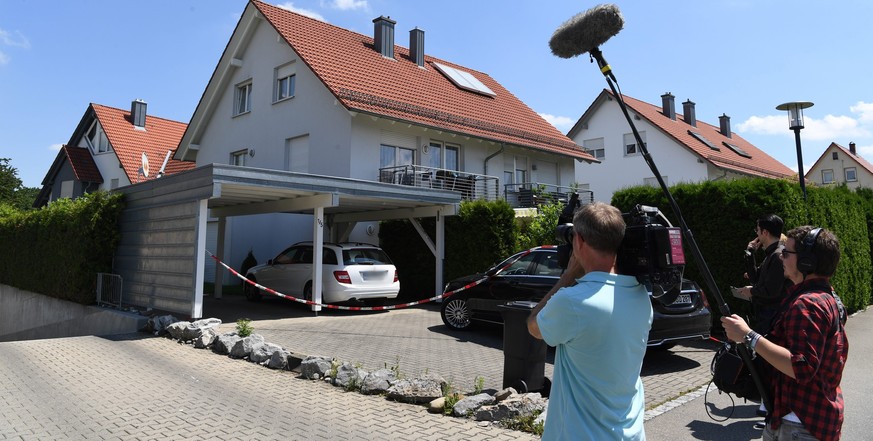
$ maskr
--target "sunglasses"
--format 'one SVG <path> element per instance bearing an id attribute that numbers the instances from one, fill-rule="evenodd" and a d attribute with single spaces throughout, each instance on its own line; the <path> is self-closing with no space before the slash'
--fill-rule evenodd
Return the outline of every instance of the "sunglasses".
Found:
<path id="1" fill-rule="evenodd" d="M 797 252 L 795 251 L 790 251 L 784 248 L 781 251 L 781 257 L 785 258 L 790 254 L 797 254 Z"/>

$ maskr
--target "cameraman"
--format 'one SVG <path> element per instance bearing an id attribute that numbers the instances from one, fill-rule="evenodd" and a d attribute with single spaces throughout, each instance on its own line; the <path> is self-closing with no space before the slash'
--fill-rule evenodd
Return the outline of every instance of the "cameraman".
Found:
<path id="1" fill-rule="evenodd" d="M 534 309 L 528 319 L 528 331 L 534 336 L 557 348 L 554 366 L 554 373 L 543 439 L 644 440 L 644 393 L 640 373 L 653 316 L 651 303 L 646 289 L 634 276 L 616 275 L 616 255 L 624 237 L 625 223 L 619 210 L 605 203 L 591 203 L 577 211 L 573 218 L 572 254 L 568 266 L 555 286 Z"/>
<path id="2" fill-rule="evenodd" d="M 770 390 L 773 401 L 772 414 L 763 436 L 763 440 L 814 439 L 822 441 L 839 440 L 843 421 L 844 405 L 840 383 L 848 352 L 848 342 L 844 328 L 845 313 L 830 284 L 830 279 L 836 270 L 840 255 L 838 239 L 829 231 L 806 226 L 793 229 L 787 233 L 788 238 L 782 253 L 785 275 L 795 284 L 790 287 L 773 324 L 770 334 L 765 337 L 752 330 L 737 314 L 722 317 L 721 321 L 729 340 L 744 343 L 769 364 Z"/>

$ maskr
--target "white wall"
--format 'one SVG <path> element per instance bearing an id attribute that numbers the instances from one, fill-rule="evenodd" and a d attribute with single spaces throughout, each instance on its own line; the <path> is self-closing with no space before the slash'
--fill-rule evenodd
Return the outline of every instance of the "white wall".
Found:
<path id="1" fill-rule="evenodd" d="M 654 178 L 653 173 L 641 154 L 624 156 L 624 134 L 632 132 L 616 101 L 605 101 L 588 122 L 588 129 L 581 130 L 573 140 L 581 146 L 586 139 L 604 138 L 605 157 L 600 164 L 577 163 L 575 171 L 576 181 L 581 184 L 589 184 L 589 189 L 593 191 L 595 200 L 606 202 L 610 202 L 614 192 L 625 187 L 643 185 L 645 178 Z M 699 182 L 709 179 L 709 173 L 706 165 L 664 133 L 644 120 L 634 120 L 637 130 L 645 133 L 645 139 L 648 150 L 661 175 L 666 177 L 667 185 L 671 186 L 680 182 Z"/>

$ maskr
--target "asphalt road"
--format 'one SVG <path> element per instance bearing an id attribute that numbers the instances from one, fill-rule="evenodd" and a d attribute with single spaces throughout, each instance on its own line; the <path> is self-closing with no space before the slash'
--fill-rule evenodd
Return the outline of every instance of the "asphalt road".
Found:
<path id="1" fill-rule="evenodd" d="M 731 396 L 719 393 L 713 386 L 708 394 L 697 391 L 694 398 L 683 404 L 647 421 L 645 425 L 648 441 L 669 440 L 673 441 L 692 440 L 736 441 L 762 438 L 762 432 L 752 426 L 761 419 L 754 415 L 758 405 L 734 398 L 735 408 L 731 404 Z M 849 343 L 849 354 L 841 384 L 845 402 L 845 417 L 842 433 L 842 440 L 873 440 L 869 427 L 869 417 L 873 411 L 873 384 L 870 380 L 870 367 L 873 363 L 873 312 L 860 312 L 850 317 L 847 323 L 847 332 Z"/>

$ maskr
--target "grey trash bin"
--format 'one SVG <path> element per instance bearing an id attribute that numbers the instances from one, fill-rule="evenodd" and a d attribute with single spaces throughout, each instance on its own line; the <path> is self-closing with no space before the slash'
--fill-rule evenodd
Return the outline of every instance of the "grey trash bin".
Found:
<path id="1" fill-rule="evenodd" d="M 504 361 L 503 388 L 513 387 L 520 393 L 539 392 L 546 398 L 549 394 L 551 383 L 544 375 L 547 344 L 542 340 L 534 338 L 528 331 L 527 320 L 531 311 L 538 303 L 527 301 L 513 301 L 498 306 L 503 317 L 504 322 L 503 341 Z"/>

